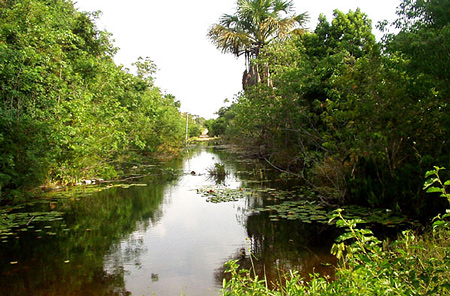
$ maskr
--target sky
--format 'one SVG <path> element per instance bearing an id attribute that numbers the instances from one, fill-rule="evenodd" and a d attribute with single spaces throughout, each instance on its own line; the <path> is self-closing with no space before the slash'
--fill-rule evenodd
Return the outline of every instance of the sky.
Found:
<path id="1" fill-rule="evenodd" d="M 231 101 L 242 89 L 241 77 L 245 67 L 244 59 L 238 59 L 231 54 L 224 54 L 213 45 L 207 37 L 207 32 L 213 24 L 218 22 L 221 15 L 234 13 L 237 0 L 73 0 L 77 9 L 81 11 L 101 11 L 102 15 L 97 22 L 98 28 L 112 33 L 113 44 L 120 49 L 115 57 L 116 64 L 122 64 L 126 67 L 132 69 L 131 65 L 140 57 L 149 57 L 158 67 L 155 84 L 165 93 L 174 95 L 181 103 L 181 111 L 201 116 L 207 119 L 216 117 L 215 113 L 222 107 L 226 105 L 225 100 Z M 370 17 L 374 26 L 378 21 L 395 20 L 395 11 L 401 0 L 294 0 L 295 11 L 299 13 L 308 12 L 310 20 L 306 27 L 314 31 L 318 17 L 323 12 L 331 22 L 334 8 L 345 12 L 359 8 Z M 378 38 L 382 35 L 374 29 L 375 34 Z"/>

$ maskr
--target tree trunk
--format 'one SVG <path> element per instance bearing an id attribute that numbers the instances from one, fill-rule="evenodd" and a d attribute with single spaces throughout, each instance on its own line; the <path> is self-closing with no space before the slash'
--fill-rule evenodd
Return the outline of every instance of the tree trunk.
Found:
<path id="1" fill-rule="evenodd" d="M 249 70 L 246 69 L 244 72 L 242 81 L 243 87 L 244 91 L 245 90 L 249 87 L 253 86 L 261 82 L 261 78 L 259 72 L 258 66 L 256 65 L 250 65 Z"/>

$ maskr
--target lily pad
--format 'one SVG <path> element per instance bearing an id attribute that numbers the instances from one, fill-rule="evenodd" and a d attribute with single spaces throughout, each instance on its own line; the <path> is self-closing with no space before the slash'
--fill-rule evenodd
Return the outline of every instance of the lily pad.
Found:
<path id="1" fill-rule="evenodd" d="M 327 208 L 317 202 L 311 193 L 304 193 L 293 191 L 285 191 L 272 190 L 268 191 L 261 191 L 265 194 L 267 194 L 266 201 L 273 203 L 262 208 L 258 208 L 256 212 L 267 212 L 271 221 L 283 219 L 302 222 L 303 223 L 317 223 L 328 224 L 333 214 L 334 208 Z M 384 225 L 388 227 L 395 227 L 401 225 L 415 225 L 416 222 L 403 215 L 384 209 L 374 209 L 353 205 L 343 207 L 344 211 L 342 212 L 344 219 L 363 219 L 367 225 L 378 224 Z"/>
<path id="2" fill-rule="evenodd" d="M 212 203 L 231 202 L 236 201 L 252 194 L 251 190 L 246 190 L 242 188 L 237 188 L 233 189 L 225 187 L 215 186 L 208 186 L 197 190 L 197 193 L 202 194 L 202 196 L 207 197 L 207 201 Z"/>

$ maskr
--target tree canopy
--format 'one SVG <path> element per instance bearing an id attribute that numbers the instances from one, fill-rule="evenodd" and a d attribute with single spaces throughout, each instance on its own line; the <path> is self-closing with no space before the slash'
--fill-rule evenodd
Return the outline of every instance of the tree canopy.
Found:
<path id="1" fill-rule="evenodd" d="M 178 109 L 179 103 L 171 96 L 163 93 L 152 84 L 156 68 L 149 58 L 136 61 L 137 75 L 131 74 L 129 70 L 115 64 L 113 58 L 116 51 L 107 32 L 98 30 L 95 24 L 97 13 L 78 12 L 71 1 L 13 0 L 0 2 L 0 138 L 0 193 L 21 197 L 20 192 L 47 183 L 69 184 L 78 182 L 82 179 L 96 177 L 110 178 L 120 175 L 123 170 L 121 163 L 143 156 L 176 152 L 184 137 L 184 121 Z"/>
<path id="2" fill-rule="evenodd" d="M 237 8 L 234 15 L 224 14 L 221 18 L 218 24 L 213 25 L 208 34 L 209 37 L 216 46 L 224 52 L 229 52 L 237 56 L 244 55 L 257 58 L 262 47 L 280 38 L 284 38 L 294 29 L 304 25 L 306 18 L 306 13 L 295 15 L 293 12 L 293 1 L 273 0 L 239 0 L 237 3 Z"/>
<path id="3" fill-rule="evenodd" d="M 419 1 L 404 0 L 398 10 L 398 19 L 394 24 L 400 31 L 387 36 L 378 44 L 371 31 L 371 20 L 359 9 L 345 13 L 336 10 L 330 23 L 322 14 L 314 31 L 278 40 L 264 47 L 254 63 L 261 67 L 270 63 L 272 85 L 258 85 L 245 90 L 227 110 L 222 110 L 216 124 L 230 140 L 258 149 L 261 156 L 276 166 L 301 177 L 316 190 L 323 202 L 334 204 L 354 203 L 377 207 L 382 206 L 423 215 L 443 208 L 447 200 L 425 197 L 422 188 L 424 173 L 435 165 L 450 162 L 450 152 L 447 143 L 450 120 L 449 99 L 450 55 L 448 54 L 450 25 L 446 13 L 450 1 Z"/>

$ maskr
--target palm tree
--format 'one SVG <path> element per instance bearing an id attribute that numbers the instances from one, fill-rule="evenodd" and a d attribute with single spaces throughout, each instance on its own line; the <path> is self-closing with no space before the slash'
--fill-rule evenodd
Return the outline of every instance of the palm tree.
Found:
<path id="1" fill-rule="evenodd" d="M 245 55 L 246 68 L 243 79 L 243 87 L 256 84 L 262 80 L 257 66 L 252 64 L 251 60 L 258 58 L 262 48 L 274 41 L 285 38 L 294 31 L 301 30 L 307 19 L 307 13 L 295 15 L 293 11 L 293 0 L 238 0 L 236 12 L 234 15 L 223 14 L 218 24 L 214 24 L 208 32 L 209 39 L 220 49 L 225 53 L 231 53 L 237 56 Z M 263 80 L 266 79 L 269 84 L 268 78 L 268 64 L 263 74 Z"/>

